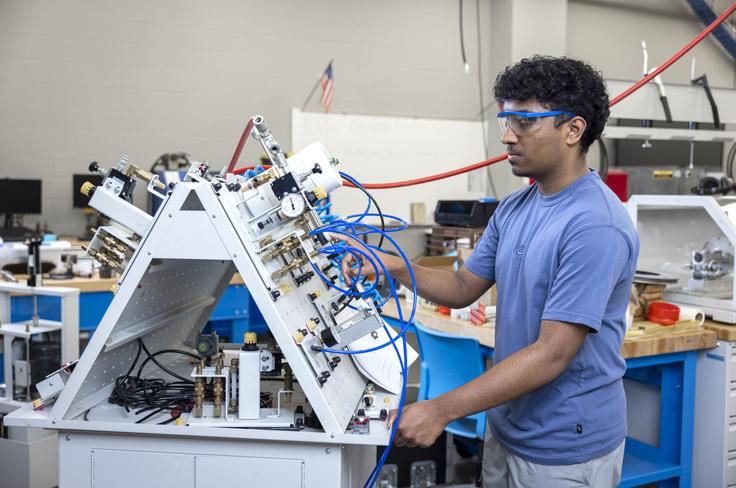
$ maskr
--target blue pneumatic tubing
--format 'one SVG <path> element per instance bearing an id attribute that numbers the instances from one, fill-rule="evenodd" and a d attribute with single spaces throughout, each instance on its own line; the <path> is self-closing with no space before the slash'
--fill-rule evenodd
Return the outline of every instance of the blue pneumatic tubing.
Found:
<path id="1" fill-rule="evenodd" d="M 373 259 L 364 251 L 355 247 L 346 244 L 342 245 L 325 246 L 317 251 L 321 254 L 334 254 L 341 253 L 339 254 L 349 253 L 353 255 L 359 254 L 365 257 L 373 268 L 373 270 L 376 275 L 376 280 L 373 284 L 372 291 L 378 284 L 378 278 L 379 274 L 378 267 Z M 358 275 L 359 277 L 363 267 L 362 261 L 358 260 L 359 270 Z M 324 280 L 326 278 L 329 285 L 333 282 L 321 273 L 320 274 Z M 355 284 L 355 280 L 353 283 L 349 283 L 351 286 Z M 340 280 L 344 282 L 341 276 Z M 339 291 L 341 289 L 335 288 Z"/>
<path id="2" fill-rule="evenodd" d="M 399 253 L 401 257 L 407 266 L 412 284 L 412 291 L 416 297 L 416 283 L 412 267 L 408 258 L 394 239 L 376 227 L 366 224 L 358 224 L 376 233 L 383 234 L 386 239 L 390 242 Z M 354 237 L 338 230 L 338 224 L 335 224 L 323 227 L 310 232 L 310 235 L 326 232 L 332 232 L 344 235 L 351 238 Z M 369 251 L 382 267 L 386 276 L 390 275 L 380 259 L 370 247 L 370 246 L 361 242 L 362 245 Z M 414 317 L 416 310 L 416 300 L 413 300 L 412 309 L 409 320 L 409 323 L 413 322 Z M 399 316 L 401 314 L 400 306 L 398 307 Z M 391 281 L 392 288 L 393 290 L 393 284 Z"/>
<path id="3" fill-rule="evenodd" d="M 329 352 L 335 354 L 360 354 L 375 351 L 395 342 L 398 338 L 403 336 L 410 325 L 413 321 L 416 310 L 416 299 L 412 304 L 412 310 L 408 321 L 404 321 L 403 316 L 394 285 L 393 280 L 389 280 L 390 289 L 395 299 L 400 321 L 403 325 L 401 330 L 398 335 L 384 344 L 367 349 L 355 351 L 338 350 L 322 348 L 322 352 Z M 412 283 L 412 290 L 416 296 L 416 284 L 414 274 L 409 261 L 405 254 L 394 240 L 386 234 L 385 238 L 388 239 L 397 250 L 407 265 Z M 334 226 L 326 226 L 309 233 L 314 234 L 324 232 L 332 232 L 350 237 L 353 237 L 343 232 L 331 229 Z M 366 251 L 369 251 L 382 267 L 385 276 L 390 276 L 382 261 L 378 257 L 373 250 L 366 246 Z M 375 227 L 364 224 L 360 224 L 379 233 L 384 233 Z"/>
<path id="4" fill-rule="evenodd" d="M 315 264 L 310 261 L 312 268 L 317 275 L 324 281 L 326 285 L 338 291 L 344 295 L 349 295 L 347 296 L 362 298 L 366 296 L 376 289 L 375 283 L 371 283 L 371 286 L 367 289 L 361 292 L 355 292 L 349 289 L 341 288 L 330 281 L 319 269 Z M 353 251 L 345 251 L 348 252 L 353 253 Z"/>
<path id="5" fill-rule="evenodd" d="M 389 281 L 391 292 L 394 295 L 399 313 L 399 318 L 401 323 L 404 324 L 400 332 L 397 336 L 385 343 L 368 349 L 360 350 L 347 350 L 323 348 L 320 352 L 329 352 L 335 354 L 343 354 L 348 355 L 359 354 L 376 351 L 394 342 L 404 335 L 409 326 L 410 322 L 404 322 L 402 312 L 398 300 L 398 296 L 396 295 L 396 291 L 392 281 Z M 379 263 L 384 271 L 385 274 L 388 274 L 384 264 L 379 260 Z M 348 235 L 340 232 L 339 233 L 346 235 Z"/>
<path id="6" fill-rule="evenodd" d="M 416 300 L 413 304 L 411 318 L 408 322 L 404 322 L 401 308 L 398 301 L 398 297 L 393 282 L 393 280 L 389 279 L 391 294 L 396 301 L 399 315 L 399 320 L 403 325 L 401 330 L 394 338 L 383 344 L 374 348 L 357 351 L 346 351 L 340 350 L 322 349 L 322 352 L 330 352 L 340 354 L 357 354 L 375 351 L 391 344 L 397 354 L 402 370 L 402 389 L 396 417 L 393 424 L 388 444 L 384 450 L 380 459 L 363 487 L 368 488 L 373 487 L 388 455 L 400 421 L 405 401 L 407 368 L 406 364 L 407 360 L 407 347 L 405 337 L 405 333 L 413 318 L 416 307 Z M 416 284 L 412 269 L 404 253 L 390 237 L 386 236 L 398 250 L 407 263 L 411 278 L 413 290 L 416 294 Z M 384 264 L 371 248 L 366 249 L 377 259 L 380 264 L 385 276 L 390 276 L 387 271 Z M 400 338 L 403 338 L 403 349 L 404 355 L 403 360 L 394 342 Z M 360 251 L 350 245 L 349 251 Z M 335 232 L 350 237 L 349 234 L 339 231 Z M 330 248 L 336 248 L 339 246 L 330 246 Z M 374 228 L 378 233 L 382 231 Z M 361 251 L 360 255 L 367 255 Z M 320 229 L 319 230 L 326 231 L 327 229 Z M 386 334 L 390 337 L 388 330 Z M 375 266 L 374 262 L 370 263 Z M 312 264 L 315 269 L 317 268 Z"/>
<path id="7" fill-rule="evenodd" d="M 408 369 L 407 368 L 407 350 L 406 339 L 403 342 L 403 361 L 395 343 L 392 344 L 401 365 L 402 371 L 402 388 L 397 411 L 397 415 L 392 426 L 389 442 L 384 449 L 379 462 L 375 465 L 373 470 L 363 488 L 371 488 L 375 483 L 384 465 L 391 448 L 401 417 L 406 397 L 406 389 Z M 387 327 L 384 324 L 383 328 L 390 337 Z"/>
<path id="8" fill-rule="evenodd" d="M 363 488 L 372 488 L 376 481 L 384 465 L 397 432 L 405 402 L 408 369 L 407 346 L 405 338 L 405 334 L 415 315 L 417 301 L 413 300 L 411 313 L 408 321 L 405 322 L 394 283 L 384 264 L 375 252 L 382 249 L 360 242 L 366 251 L 347 245 L 337 245 L 325 247 L 325 252 L 341 251 L 345 253 L 349 253 L 358 259 L 359 277 L 363 265 L 358 255 L 363 256 L 369 261 L 376 274 L 376 280 L 369 289 L 359 294 L 364 297 L 370 293 L 377 293 L 376 287 L 379 279 L 379 273 L 376 260 L 380 266 L 389 284 L 390 292 L 382 301 L 379 307 L 386 303 L 390 298 L 394 298 L 397 307 L 401 329 L 394 338 L 379 346 L 365 350 L 353 351 L 322 349 L 322 352 L 330 352 L 338 354 L 361 354 L 375 351 L 391 344 L 401 365 L 402 383 L 401 393 L 398 406 L 397 415 L 392 426 L 389 441 Z M 339 219 L 335 216 L 329 215 L 322 216 L 323 223 L 327 225 L 310 233 L 310 235 L 325 232 L 332 232 L 349 237 L 353 237 L 375 233 L 381 234 L 385 238 L 394 246 L 407 266 L 412 284 L 412 291 L 416 297 L 416 280 L 410 263 L 404 252 L 392 238 L 386 234 L 406 229 L 409 225 L 402 219 L 392 216 L 387 216 L 403 224 L 398 229 L 381 230 L 361 222 L 366 216 L 379 216 L 370 212 L 372 201 L 368 197 L 368 206 L 362 214 L 350 215 L 346 219 L 358 217 L 356 220 L 348 221 Z M 333 285 L 310 260 L 314 271 L 330 286 L 343 292 L 345 291 Z M 346 174 L 341 172 L 342 177 L 359 187 L 364 188 L 355 179 Z M 403 338 L 403 359 L 395 343 L 399 338 Z M 389 339 L 391 336 L 386 325 L 382 325 Z M 368 230 L 356 231 L 357 228 L 363 228 Z M 353 294 L 347 289 L 349 295 Z"/>

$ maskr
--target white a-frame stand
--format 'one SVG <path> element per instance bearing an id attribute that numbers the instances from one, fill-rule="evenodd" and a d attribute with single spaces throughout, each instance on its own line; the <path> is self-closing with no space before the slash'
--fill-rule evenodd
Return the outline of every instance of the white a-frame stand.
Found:
<path id="1" fill-rule="evenodd" d="M 308 251 L 317 245 L 294 225 L 286 224 L 260 232 L 242 192 L 218 190 L 207 180 L 178 183 L 165 200 L 132 254 L 112 303 L 55 403 L 39 411 L 27 406 L 6 417 L 6 424 L 48 428 L 60 431 L 60 487 L 198 487 L 215 486 L 352 487 L 362 485 L 375 463 L 375 445 L 385 445 L 389 436 L 384 422 L 373 422 L 369 435 L 356 435 L 346 429 L 362 399 L 367 382 L 352 360 L 344 356 L 335 368 L 334 358 L 309 345 L 309 337 L 300 342 L 293 338 L 325 305 L 333 292 L 317 276 L 298 287 L 283 285 L 272 277 L 282 263 L 263 259 L 265 242 L 275 242 L 294 235 Z M 323 429 L 282 430 L 226 428 L 198 425 L 155 425 L 137 422 L 121 407 L 107 403 L 117 377 L 123 376 L 135 359 L 140 337 L 151 352 L 168 348 L 189 349 L 235 272 L 240 272 Z M 169 368 L 188 375 L 192 368 L 186 357 L 166 354 L 159 359 Z M 161 374 L 155 365 L 147 364 L 144 375 Z M 320 381 L 323 371 L 329 369 L 329 379 Z"/>

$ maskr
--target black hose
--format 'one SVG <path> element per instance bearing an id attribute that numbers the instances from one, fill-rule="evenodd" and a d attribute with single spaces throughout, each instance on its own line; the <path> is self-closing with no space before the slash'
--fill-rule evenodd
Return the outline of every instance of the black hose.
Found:
<path id="1" fill-rule="evenodd" d="M 610 165 L 609 154 L 605 142 L 601 139 L 599 139 L 598 142 L 600 158 L 600 162 L 599 175 L 601 179 L 605 181 L 608 175 Z"/>

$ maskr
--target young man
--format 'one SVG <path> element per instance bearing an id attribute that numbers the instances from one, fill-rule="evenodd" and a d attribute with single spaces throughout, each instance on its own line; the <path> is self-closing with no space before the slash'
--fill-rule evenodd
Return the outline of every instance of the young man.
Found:
<path id="1" fill-rule="evenodd" d="M 504 70 L 496 79 L 495 94 L 501 111 L 498 115 L 513 174 L 534 178 L 536 183 L 503 199 L 465 266 L 454 273 L 413 266 L 419 294 L 439 304 L 457 308 L 466 307 L 496 283 L 498 294 L 494 366 L 472 382 L 437 398 L 407 406 L 400 419 L 396 445 L 431 446 L 449 422 L 488 409 L 489 419 L 483 464 L 484 487 L 615 487 L 620 479 L 626 424 L 626 405 L 622 381 L 626 363 L 619 352 L 625 332 L 625 314 L 639 249 L 638 235 L 623 205 L 598 177 L 586 167 L 585 156 L 590 145 L 600 137 L 609 113 L 607 92 L 601 76 L 586 63 L 566 58 L 532 57 Z M 386 255 L 385 261 L 394 277 L 406 283 L 409 279 L 407 269 L 398 259 Z"/>

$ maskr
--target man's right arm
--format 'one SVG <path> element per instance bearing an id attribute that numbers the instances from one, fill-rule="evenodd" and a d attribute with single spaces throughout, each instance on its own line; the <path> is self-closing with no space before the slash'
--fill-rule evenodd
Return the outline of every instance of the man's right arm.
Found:
<path id="1" fill-rule="evenodd" d="M 432 302 L 457 309 L 469 306 L 479 298 L 494 285 L 493 281 L 484 279 L 476 275 L 463 266 L 456 271 L 435 269 L 417 265 L 412 262 L 412 269 L 414 273 L 418 295 Z M 405 264 L 400 271 L 391 274 L 406 286 L 411 287 L 411 280 Z"/>
<path id="2" fill-rule="evenodd" d="M 453 271 L 430 268 L 411 263 L 411 268 L 414 274 L 418 295 L 435 303 L 453 308 L 463 308 L 473 303 L 494 284 L 494 281 L 484 279 L 471 272 L 463 266 L 457 271 Z M 406 286 L 411 289 L 411 277 L 405 262 L 399 257 L 384 253 L 379 255 L 390 274 Z M 343 264 L 343 272 L 346 276 L 349 272 L 350 260 L 345 260 Z"/>

